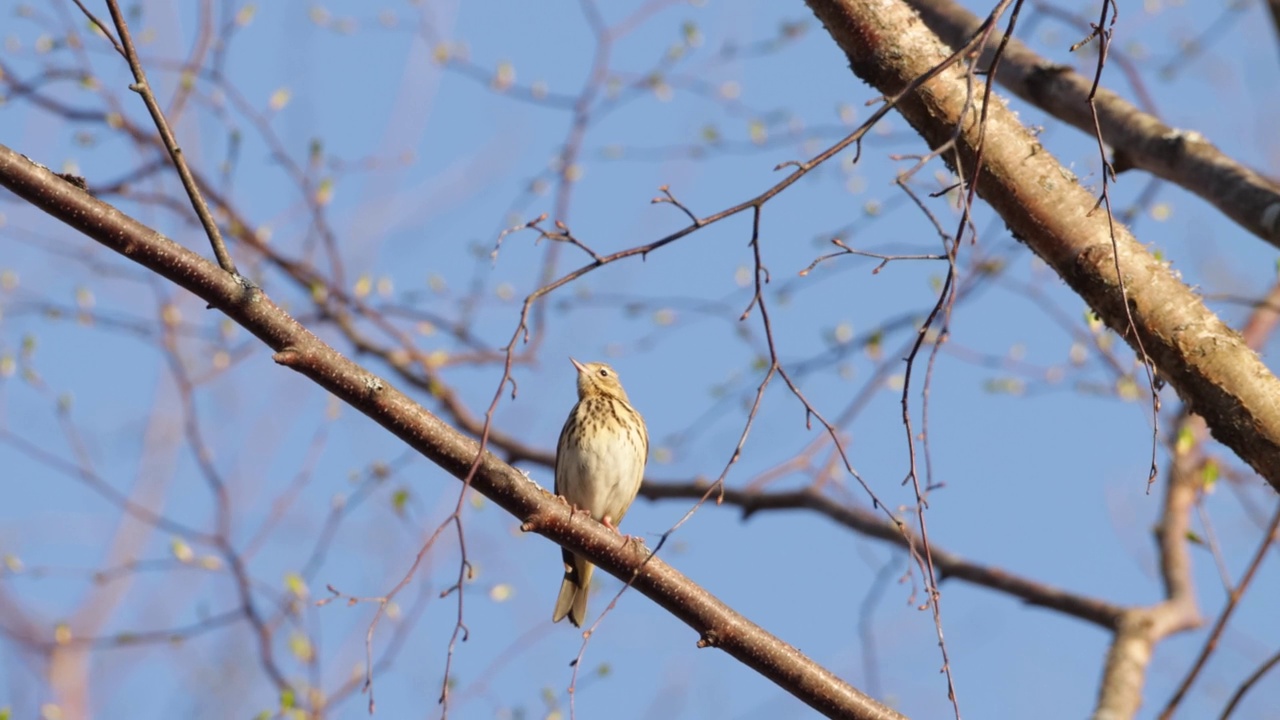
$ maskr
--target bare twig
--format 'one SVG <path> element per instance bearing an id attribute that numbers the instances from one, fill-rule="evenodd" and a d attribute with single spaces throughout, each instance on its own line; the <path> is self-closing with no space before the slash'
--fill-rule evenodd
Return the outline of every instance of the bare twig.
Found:
<path id="1" fill-rule="evenodd" d="M 240 277 L 227 249 L 219 228 L 200 192 L 174 135 L 150 87 L 135 48 L 125 20 L 116 0 L 107 0 L 108 8 L 120 38 L 123 53 L 136 81 L 130 88 L 141 96 L 169 154 L 195 211 L 211 244 L 215 256 L 222 269 L 236 277 Z M 90 13 L 91 21 L 101 25 Z"/>

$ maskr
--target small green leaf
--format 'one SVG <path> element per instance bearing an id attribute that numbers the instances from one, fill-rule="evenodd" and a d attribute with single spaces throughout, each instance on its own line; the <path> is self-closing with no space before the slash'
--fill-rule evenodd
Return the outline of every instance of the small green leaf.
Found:
<path id="1" fill-rule="evenodd" d="M 179 562 L 186 563 L 190 563 L 194 558 L 194 551 L 183 539 L 174 537 L 170 543 L 170 549 L 171 553 Z"/>
<path id="2" fill-rule="evenodd" d="M 410 494 L 408 488 L 399 488 L 393 493 L 392 500 L 392 505 L 393 509 L 397 515 L 404 516 Z"/>
<path id="3" fill-rule="evenodd" d="M 1217 462 L 1212 459 L 1206 460 L 1201 469 L 1201 480 L 1204 492 L 1211 493 L 1215 487 L 1221 475 L 1221 469 Z"/>
<path id="4" fill-rule="evenodd" d="M 1179 430 L 1175 446 L 1175 454 L 1180 456 L 1186 454 L 1192 450 L 1195 444 L 1195 435 L 1189 427 L 1183 425 Z"/>
<path id="5" fill-rule="evenodd" d="M 305 598 L 310 594 L 305 580 L 297 573 L 290 572 L 286 574 L 284 579 L 286 588 L 293 596 L 300 598 Z"/>
<path id="6" fill-rule="evenodd" d="M 309 638 L 304 634 L 300 632 L 295 632 L 289 636 L 288 645 L 291 652 L 298 660 L 304 663 L 311 663 L 314 659 L 314 648 Z"/>

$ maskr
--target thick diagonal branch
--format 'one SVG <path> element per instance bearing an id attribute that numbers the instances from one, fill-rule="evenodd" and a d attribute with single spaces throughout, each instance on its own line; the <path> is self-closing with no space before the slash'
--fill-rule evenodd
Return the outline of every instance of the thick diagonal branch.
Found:
<path id="1" fill-rule="evenodd" d="M 1236 161 L 1198 133 L 1178 130 L 1108 89 L 1100 88 L 1093 92 L 1093 79 L 1042 57 L 1016 38 L 1010 38 L 998 67 L 997 81 L 1011 92 L 1091 136 L 1096 130 L 1087 100 L 1092 92 L 1102 139 L 1114 149 L 1114 165 L 1118 173 L 1133 167 L 1175 184 L 1204 199 L 1242 227 L 1272 245 L 1280 248 L 1280 184 Z M 964 46 L 983 21 L 952 0 L 907 0 L 931 29 L 952 47 Z M 988 68 L 1001 34 L 995 33 L 980 62 Z"/>
<path id="2" fill-rule="evenodd" d="M 246 284 L 197 255 L 0 144 L 0 185 L 103 245 L 194 293 L 252 333 L 276 352 L 275 360 L 297 371 L 375 421 L 456 478 L 467 478 L 480 450 L 479 443 L 456 430 L 383 380 L 328 346 L 268 298 L 264 292 Z M 886 720 L 903 717 L 858 691 L 793 647 L 766 632 L 650 553 L 630 543 L 620 546 L 614 533 L 596 522 L 570 512 L 568 506 L 486 450 L 471 477 L 471 486 L 522 521 L 524 526 L 581 555 L 649 597 L 700 633 L 700 645 L 720 648 L 826 716 Z"/>
<path id="3" fill-rule="evenodd" d="M 1280 383 L 1235 331 L 1228 327 L 1164 264 L 1144 249 L 1125 227 L 1112 223 L 1093 195 L 1047 151 L 994 93 L 986 114 L 983 166 L 975 176 L 974 165 L 983 129 L 979 127 L 982 93 L 969 94 L 964 68 L 951 67 L 899 100 L 897 109 L 934 149 L 952 144 L 941 156 L 964 167 L 963 177 L 977 183 L 977 192 L 996 210 L 1017 237 L 1046 261 L 1110 327 L 1136 348 L 1139 339 L 1160 374 L 1207 423 L 1215 438 L 1236 452 L 1276 488 L 1280 490 Z M 899 0 L 807 0 L 846 55 L 856 75 L 891 97 L 946 58 L 949 52 L 909 6 Z M 1115 267 L 1123 270 L 1128 308 Z"/>

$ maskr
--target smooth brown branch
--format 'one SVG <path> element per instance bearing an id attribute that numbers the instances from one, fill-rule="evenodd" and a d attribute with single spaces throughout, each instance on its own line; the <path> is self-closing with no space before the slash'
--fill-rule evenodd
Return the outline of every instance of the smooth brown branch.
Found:
<path id="1" fill-rule="evenodd" d="M 1039 582 L 999 568 L 974 562 L 935 546 L 933 550 L 933 562 L 943 581 L 952 578 L 1007 594 L 1031 605 L 1057 611 L 1106 629 L 1113 629 L 1124 610 L 1123 606 Z M 902 520 L 885 517 L 872 510 L 838 502 L 830 497 L 808 489 L 792 491 L 760 491 L 724 488 L 722 502 L 741 509 L 744 520 L 767 511 L 803 509 L 810 510 L 851 531 L 908 550 L 919 541 Z M 642 487 L 640 495 L 651 500 L 699 498 L 711 487 L 707 482 L 648 481 Z"/>
<path id="2" fill-rule="evenodd" d="M 261 289 L 248 288 L 209 262 L 114 208 L 92 197 L 0 144 L 0 183 L 18 196 L 117 253 L 175 283 L 221 311 L 277 352 L 288 348 L 300 373 L 380 425 L 457 479 L 470 478 L 471 486 L 521 521 L 540 519 L 538 533 L 580 555 L 617 577 L 631 580 L 633 587 L 691 627 L 706 644 L 718 647 L 824 715 L 887 720 L 903 716 L 865 695 L 794 648 L 765 631 L 658 558 L 637 550 L 631 543 L 620 547 L 615 534 L 596 522 L 564 522 L 563 506 L 519 472 L 431 413 L 392 386 L 334 350 L 269 299 Z"/>

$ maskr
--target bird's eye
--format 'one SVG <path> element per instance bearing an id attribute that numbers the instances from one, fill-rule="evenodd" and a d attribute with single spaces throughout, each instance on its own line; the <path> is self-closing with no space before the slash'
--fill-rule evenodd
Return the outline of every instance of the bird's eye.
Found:
<path id="1" fill-rule="evenodd" d="M 607 378 L 609 376 L 609 372 L 606 368 L 601 368 L 599 371 L 599 375 L 603 378 Z"/>

